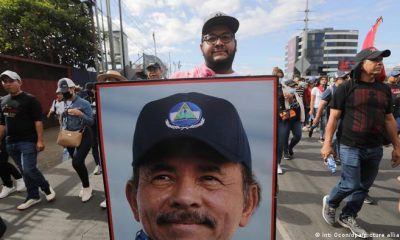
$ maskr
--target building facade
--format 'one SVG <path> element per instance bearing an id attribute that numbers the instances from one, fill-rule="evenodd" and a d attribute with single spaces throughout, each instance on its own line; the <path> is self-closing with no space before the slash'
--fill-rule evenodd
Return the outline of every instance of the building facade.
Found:
<path id="1" fill-rule="evenodd" d="M 332 28 L 324 28 L 304 31 L 294 36 L 287 44 L 285 56 L 285 72 L 288 77 L 292 77 L 295 75 L 315 76 L 322 75 L 330 75 L 338 70 L 348 71 L 354 63 L 354 58 L 357 52 L 358 44 L 358 30 L 336 30 Z M 298 62 L 302 63 L 301 66 Z"/>

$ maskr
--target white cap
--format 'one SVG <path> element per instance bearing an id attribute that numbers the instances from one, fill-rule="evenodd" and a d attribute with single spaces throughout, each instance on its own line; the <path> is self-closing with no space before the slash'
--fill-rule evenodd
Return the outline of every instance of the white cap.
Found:
<path id="1" fill-rule="evenodd" d="M 76 87 L 76 86 L 72 80 L 68 78 L 61 78 L 58 82 L 58 87 L 56 91 L 56 93 L 62 92 L 66 92 L 68 91 L 70 87 Z"/>
<path id="2" fill-rule="evenodd" d="M 10 78 L 14 80 L 18 80 L 21 81 L 21 79 L 19 75 L 15 72 L 8 70 L 4 71 L 4 72 L 0 74 L 0 79 L 4 76 L 8 76 Z"/>

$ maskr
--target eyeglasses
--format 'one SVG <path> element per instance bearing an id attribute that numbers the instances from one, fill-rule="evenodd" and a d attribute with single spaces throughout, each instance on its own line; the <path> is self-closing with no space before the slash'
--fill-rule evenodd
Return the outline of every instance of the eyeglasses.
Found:
<path id="1" fill-rule="evenodd" d="M 222 43 L 227 44 L 231 42 L 234 38 L 234 34 L 230 33 L 224 33 L 226 34 L 218 35 L 210 34 L 204 35 L 202 40 L 208 43 L 209 44 L 216 44 L 219 38 L 222 42 Z"/>

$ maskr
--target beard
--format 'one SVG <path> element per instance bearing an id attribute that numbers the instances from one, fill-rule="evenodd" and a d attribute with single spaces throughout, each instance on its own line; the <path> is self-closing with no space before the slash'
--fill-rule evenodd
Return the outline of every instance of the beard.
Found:
<path id="1" fill-rule="evenodd" d="M 213 56 L 204 56 L 207 67 L 208 67 L 217 73 L 223 73 L 229 70 L 231 70 L 233 61 L 235 56 L 236 50 L 236 49 L 230 54 L 229 54 L 227 58 L 222 60 L 215 60 L 214 61 Z"/>

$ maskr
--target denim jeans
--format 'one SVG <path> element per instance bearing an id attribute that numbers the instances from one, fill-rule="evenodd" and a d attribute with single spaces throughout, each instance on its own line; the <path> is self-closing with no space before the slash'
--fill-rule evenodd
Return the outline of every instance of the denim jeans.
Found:
<path id="1" fill-rule="evenodd" d="M 327 109 L 324 109 L 321 115 L 320 121 L 319 126 L 320 124 L 320 139 L 324 139 L 325 137 L 325 129 L 327 121 L 326 110 Z M 318 108 L 314 108 L 314 110 L 315 116 L 318 110 Z"/>
<path id="2" fill-rule="evenodd" d="M 357 214 L 361 209 L 364 200 L 378 173 L 379 165 L 383 155 L 383 147 L 361 148 L 351 147 L 344 145 L 340 145 L 340 151 L 342 171 L 340 180 L 330 193 L 328 203 L 330 207 L 337 208 L 342 200 L 347 197 L 347 204 L 343 207 L 341 215 L 343 217 L 349 217 L 347 216 L 357 217 Z"/>
<path id="3" fill-rule="evenodd" d="M 0 151 L 0 177 L 3 182 L 4 186 L 8 186 L 6 187 L 11 188 L 13 187 L 13 182 L 11 178 L 12 175 L 16 180 L 22 178 L 22 175 L 14 165 L 8 162 L 9 154 L 7 153 L 5 139 L 1 140 Z"/>
<path id="4" fill-rule="evenodd" d="M 101 163 L 99 151 L 98 128 L 97 120 L 96 119 L 91 127 L 92 133 L 92 143 L 91 148 L 93 157 L 96 164 L 97 165 L 101 166 Z"/>
<path id="5" fill-rule="evenodd" d="M 290 131 L 288 130 L 289 126 L 288 121 L 284 121 L 278 120 L 277 139 L 277 151 L 276 156 L 277 164 L 280 164 L 282 159 L 284 148 L 285 142 L 285 138 L 287 142 L 287 138 L 284 137 L 287 131 L 288 132 Z"/>
<path id="6" fill-rule="evenodd" d="M 33 198 L 36 199 L 40 198 L 39 193 L 39 187 L 44 191 L 48 191 L 49 187 L 49 184 L 46 180 L 43 175 L 37 167 L 37 156 L 36 143 L 32 142 L 18 142 L 14 143 L 7 143 L 7 150 L 9 154 L 14 160 L 20 169 L 22 173 L 23 177 L 27 190 L 27 198 L 29 199 Z"/>
<path id="7" fill-rule="evenodd" d="M 289 149 L 293 149 L 296 144 L 301 140 L 302 136 L 302 126 L 300 120 L 290 120 L 286 122 L 288 125 L 283 134 L 285 139 L 284 142 L 284 152 L 287 153 L 288 153 Z M 290 132 L 292 132 L 293 137 L 292 138 L 289 143 Z"/>

